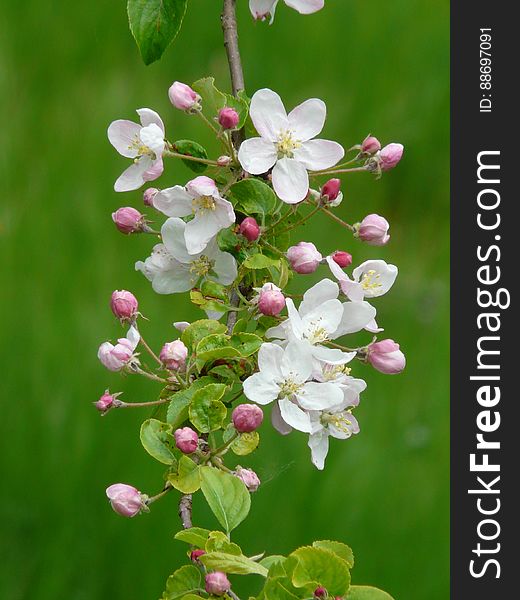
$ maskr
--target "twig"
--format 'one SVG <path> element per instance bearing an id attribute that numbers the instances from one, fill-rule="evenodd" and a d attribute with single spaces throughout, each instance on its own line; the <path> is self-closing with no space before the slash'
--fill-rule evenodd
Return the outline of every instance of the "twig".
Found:
<path id="1" fill-rule="evenodd" d="M 181 497 L 179 504 L 179 516 L 181 520 L 184 529 L 188 529 L 192 527 L 192 494 L 186 494 Z"/>

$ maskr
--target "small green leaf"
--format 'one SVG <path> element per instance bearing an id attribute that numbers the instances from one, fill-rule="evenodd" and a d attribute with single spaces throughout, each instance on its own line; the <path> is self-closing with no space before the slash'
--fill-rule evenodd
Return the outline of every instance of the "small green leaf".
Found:
<path id="1" fill-rule="evenodd" d="M 226 106 L 227 98 L 225 94 L 216 88 L 214 77 L 208 77 L 206 78 L 200 79 L 192 84 L 192 88 L 201 96 L 203 111 L 211 117 L 216 116 L 220 109 L 224 108 Z"/>
<path id="2" fill-rule="evenodd" d="M 194 426 L 202 433 L 208 433 L 220 429 L 227 414 L 227 410 L 224 404 L 220 400 L 224 394 L 227 386 L 223 384 L 210 384 L 201 389 L 194 394 L 189 409 L 189 417 Z"/>
<path id="3" fill-rule="evenodd" d="M 238 456 L 244 456 L 249 454 L 258 448 L 260 437 L 257 431 L 252 431 L 254 432 L 243 433 L 239 435 L 230 445 L 231 450 Z M 223 436 L 224 442 L 228 441 L 235 435 L 236 431 L 231 423 L 224 432 Z"/>
<path id="4" fill-rule="evenodd" d="M 258 336 L 254 334 L 250 333 L 240 333 L 234 334 L 231 338 L 231 345 L 238 350 L 242 357 L 247 357 L 252 355 L 256 353 L 259 349 L 263 342 L 263 340 Z"/>
<path id="5" fill-rule="evenodd" d="M 365 586 L 351 586 L 345 600 L 393 600 L 393 598 L 387 593 L 379 589 L 373 587 Z"/>
<path id="6" fill-rule="evenodd" d="M 207 280 L 202 283 L 200 290 L 204 297 L 209 298 L 218 299 L 228 303 L 229 297 L 226 287 L 213 281 Z"/>
<path id="7" fill-rule="evenodd" d="M 240 357 L 241 353 L 239 349 L 234 347 L 229 336 L 222 334 L 213 334 L 202 339 L 197 346 L 196 350 L 196 354 L 199 359 L 206 361 L 211 361 L 219 359 Z"/>
<path id="8" fill-rule="evenodd" d="M 204 147 L 194 141 L 188 140 L 179 140 L 173 143 L 173 149 L 176 153 L 203 159 L 208 159 L 208 154 Z M 203 173 L 207 168 L 206 164 L 190 160 L 186 160 L 182 159 L 182 162 L 195 173 Z"/>
<path id="9" fill-rule="evenodd" d="M 277 199 L 272 189 L 265 183 L 257 179 L 249 178 L 240 181 L 230 187 L 229 193 L 238 210 L 246 214 L 255 214 L 268 215 L 274 210 L 277 204 Z"/>
<path id="10" fill-rule="evenodd" d="M 220 231 L 217 238 L 220 250 L 224 252 L 228 252 L 236 256 L 241 247 L 244 243 L 231 228 L 227 228 Z"/>
<path id="11" fill-rule="evenodd" d="M 280 261 L 269 257 L 259 253 L 250 256 L 243 262 L 243 266 L 247 268 L 256 270 L 261 269 L 272 267 L 277 267 Z"/>
<path id="12" fill-rule="evenodd" d="M 270 569 L 274 564 L 283 562 L 285 559 L 285 557 L 281 555 L 272 555 L 270 556 L 264 557 L 263 559 L 259 561 L 261 565 L 267 568 L 268 569 Z"/>
<path id="13" fill-rule="evenodd" d="M 153 458 L 166 465 L 171 465 L 175 463 L 176 459 L 174 454 L 175 444 L 175 440 L 172 434 L 172 429 L 171 425 L 162 422 L 155 419 L 148 419 L 141 425 L 140 436 L 141 442 L 144 448 Z"/>
<path id="14" fill-rule="evenodd" d="M 229 382 L 233 382 L 238 380 L 238 376 L 237 374 L 230 365 L 219 365 L 212 368 L 209 372 L 210 374 L 224 379 Z"/>
<path id="15" fill-rule="evenodd" d="M 211 532 L 209 530 L 197 527 L 193 527 L 188 529 L 182 530 L 175 534 L 175 539 L 179 540 L 200 548 L 204 547 L 209 536 Z"/>
<path id="16" fill-rule="evenodd" d="M 350 573 L 346 562 L 331 552 L 320 548 L 308 547 L 302 547 L 293 552 L 290 557 L 297 559 L 297 563 L 292 574 L 292 582 L 295 587 L 299 588 L 314 589 L 319 586 L 325 587 L 332 596 L 344 596 L 349 589 L 350 581 Z"/>
<path id="17" fill-rule="evenodd" d="M 222 571 L 227 573 L 247 575 L 248 574 L 258 574 L 266 577 L 268 573 L 267 569 L 259 563 L 252 560 L 242 555 L 238 556 L 221 552 L 210 552 L 198 558 L 207 568 Z"/>
<path id="18" fill-rule="evenodd" d="M 216 382 L 212 377 L 201 377 L 193 382 L 193 384 L 188 388 L 175 393 L 171 398 L 171 402 L 168 406 L 167 417 L 167 422 L 172 426 L 172 430 L 174 430 L 181 426 L 189 417 L 189 405 L 195 392 L 207 385 Z"/>
<path id="19" fill-rule="evenodd" d="M 209 335 L 213 334 L 224 333 L 227 331 L 227 327 L 222 323 L 215 320 L 207 319 L 203 319 L 194 322 L 185 329 L 181 337 L 182 341 L 189 347 L 195 348 L 200 340 Z"/>
<path id="20" fill-rule="evenodd" d="M 168 46 L 175 38 L 180 30 L 187 6 L 187 0 L 128 0 L 127 9 L 131 31 L 135 39 L 144 63 L 148 65 L 160 58 Z"/>
<path id="21" fill-rule="evenodd" d="M 242 556 L 242 549 L 236 544 L 231 542 L 230 541 L 227 535 L 220 531 L 212 531 L 209 536 L 205 546 L 206 552 L 221 552 L 237 556 Z"/>
<path id="22" fill-rule="evenodd" d="M 185 494 L 191 494 L 200 489 L 201 482 L 200 475 L 200 468 L 192 459 L 185 455 L 183 455 L 179 460 L 177 473 L 168 475 L 168 481 L 178 490 Z"/>
<path id="23" fill-rule="evenodd" d="M 201 488 L 207 502 L 215 516 L 227 533 L 231 532 L 234 529 L 244 520 L 249 512 L 251 503 L 250 495 L 244 484 L 239 478 L 212 467 L 204 466 L 201 470 L 202 483 Z"/>
<path id="24" fill-rule="evenodd" d="M 201 571 L 196 567 L 192 565 L 186 565 L 175 571 L 168 579 L 166 585 L 166 589 L 163 595 L 163 600 L 177 600 L 189 594 L 195 594 L 203 590 L 203 577 Z"/>
<path id="25" fill-rule="evenodd" d="M 350 569 L 354 567 L 354 555 L 352 549 L 347 545 L 343 543 L 335 541 L 325 540 L 322 540 L 313 542 L 313 547 L 321 548 L 329 551 L 335 554 L 344 560 L 345 560 Z"/>
<path id="26" fill-rule="evenodd" d="M 275 579 L 268 579 L 265 584 L 263 592 L 265 596 L 265 600 L 298 600 L 299 596 L 297 593 L 292 593 L 299 591 L 294 589 L 289 579 L 287 578 L 279 578 Z"/>

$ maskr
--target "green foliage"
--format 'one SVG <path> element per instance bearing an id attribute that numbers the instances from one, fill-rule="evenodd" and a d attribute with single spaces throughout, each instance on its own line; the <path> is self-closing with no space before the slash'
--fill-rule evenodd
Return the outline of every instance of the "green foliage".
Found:
<path id="1" fill-rule="evenodd" d="M 191 494 L 197 491 L 201 487 L 200 468 L 192 459 L 185 455 L 184 455 L 179 458 L 176 473 L 170 473 L 168 476 L 168 480 L 171 484 L 171 485 L 184 494 Z"/>
<path id="2" fill-rule="evenodd" d="M 320 548 L 327 550 L 335 554 L 344 560 L 347 564 L 349 568 L 353 568 L 354 564 L 354 556 L 353 552 L 351 548 L 345 544 L 337 541 L 323 540 L 325 541 L 317 541 L 313 542 L 313 547 Z"/>
<path id="3" fill-rule="evenodd" d="M 181 426 L 189 417 L 189 405 L 195 393 L 196 392 L 207 385 L 216 382 L 212 377 L 202 377 L 195 380 L 189 388 L 180 391 L 176 393 L 171 397 L 171 401 L 168 407 L 167 414 L 167 422 L 171 425 L 173 430 L 174 430 Z"/>
<path id="4" fill-rule="evenodd" d="M 220 91 L 215 85 L 215 81 L 213 77 L 206 77 L 193 83 L 192 88 L 201 96 L 203 111 L 207 114 L 210 119 L 216 117 L 221 109 L 225 107 L 229 107 L 235 109 L 239 116 L 239 121 L 236 129 L 241 129 L 244 125 L 248 116 L 249 101 L 244 91 L 240 92 L 236 97 Z"/>
<path id="5" fill-rule="evenodd" d="M 230 445 L 230 449 L 238 456 L 244 456 L 250 454 L 258 447 L 260 439 L 259 433 L 256 431 L 239 434 Z M 223 438 L 225 442 L 231 440 L 237 433 L 233 425 L 230 423 L 223 433 Z"/>
<path id="6" fill-rule="evenodd" d="M 271 267 L 277 267 L 280 263 L 280 259 L 274 259 L 260 253 L 255 254 L 251 255 L 243 262 L 243 266 L 249 269 L 257 270 L 260 269 L 265 269 Z"/>
<path id="7" fill-rule="evenodd" d="M 211 361 L 219 359 L 240 357 L 241 355 L 240 351 L 231 345 L 231 337 L 224 334 L 215 334 L 206 337 L 200 341 L 197 347 L 196 352 L 198 358 L 204 361 Z"/>
<path id="8" fill-rule="evenodd" d="M 226 385 L 222 384 L 210 384 L 197 391 L 193 396 L 189 409 L 189 417 L 194 426 L 202 433 L 207 433 L 220 429 L 227 414 L 227 410 L 224 404 L 220 400 L 223 396 L 226 390 Z"/>
<path id="9" fill-rule="evenodd" d="M 175 450 L 175 440 L 172 434 L 172 425 L 154 419 L 148 419 L 141 425 L 140 436 L 141 442 L 144 448 L 153 458 L 166 465 L 173 465 L 176 463 Z"/>
<path id="10" fill-rule="evenodd" d="M 212 531 L 209 535 L 204 547 L 207 552 L 218 552 L 238 556 L 242 556 L 242 550 L 238 545 L 230 541 L 229 536 L 220 531 Z"/>
<path id="11" fill-rule="evenodd" d="M 252 560 L 242 555 L 227 554 L 223 552 L 210 552 L 200 557 L 200 561 L 209 569 L 218 570 L 228 573 L 245 575 L 250 574 L 257 574 L 265 577 L 269 571 L 259 563 Z"/>
<path id="12" fill-rule="evenodd" d="M 173 143 L 173 151 L 183 155 L 204 159 L 208 159 L 208 155 L 206 149 L 198 143 L 191 140 L 179 140 Z M 203 172 L 207 169 L 207 165 L 203 163 L 190 160 L 182 159 L 182 162 L 192 171 L 199 174 Z"/>
<path id="13" fill-rule="evenodd" d="M 295 587 L 300 588 L 304 588 L 311 591 L 319 586 L 325 587 L 330 594 L 334 596 L 344 596 L 348 590 L 350 583 L 350 574 L 348 566 L 346 562 L 335 554 L 325 549 L 313 547 L 302 547 L 292 553 L 290 557 L 296 559 L 296 564 L 292 573 L 292 582 Z"/>
<path id="14" fill-rule="evenodd" d="M 247 516 L 249 512 L 251 501 L 249 492 L 242 481 L 238 478 L 232 475 L 211 467 L 206 466 L 201 468 L 202 483 L 201 488 L 207 502 L 213 513 L 226 532 L 229 533 L 239 525 Z"/>
<path id="15" fill-rule="evenodd" d="M 187 6 L 187 0 L 128 0 L 127 9 L 130 28 L 145 64 L 149 65 L 160 58 L 168 46 L 175 38 L 180 30 Z"/>
<path id="16" fill-rule="evenodd" d="M 204 548 L 209 536 L 212 532 L 209 531 L 209 530 L 197 527 L 193 527 L 188 529 L 182 530 L 175 534 L 175 539 L 182 541 L 199 548 Z"/>
<path id="17" fill-rule="evenodd" d="M 176 600 L 190 594 L 195 594 L 203 590 L 204 584 L 202 572 L 197 567 L 190 565 L 186 565 L 175 571 L 168 579 L 166 583 L 166 587 L 161 600 Z"/>
<path id="18" fill-rule="evenodd" d="M 203 319 L 194 322 L 183 331 L 181 339 L 188 348 L 195 349 L 199 341 L 205 337 L 212 334 L 224 333 L 227 329 L 225 325 L 215 320 L 207 319 Z"/>
<path id="19" fill-rule="evenodd" d="M 237 210 L 247 215 L 261 215 L 265 216 L 273 212 L 277 205 L 278 201 L 272 189 L 265 183 L 258 179 L 250 178 L 240 181 L 230 187 L 229 194 Z"/>
<path id="20" fill-rule="evenodd" d="M 393 600 L 393 598 L 387 593 L 379 589 L 373 587 L 365 586 L 351 586 L 345 600 Z"/>

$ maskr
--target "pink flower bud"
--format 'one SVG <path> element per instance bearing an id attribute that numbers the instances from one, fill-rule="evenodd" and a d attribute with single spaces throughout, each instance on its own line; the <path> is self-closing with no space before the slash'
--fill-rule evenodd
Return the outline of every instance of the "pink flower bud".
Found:
<path id="1" fill-rule="evenodd" d="M 176 446 L 179 450 L 185 454 L 190 454 L 196 451 L 198 447 L 198 443 L 199 439 L 197 433 L 189 427 L 185 427 L 176 430 L 174 434 L 176 442 Z"/>
<path id="2" fill-rule="evenodd" d="M 370 364 L 377 370 L 385 374 L 397 374 L 403 371 L 406 365 L 406 359 L 398 344 L 389 338 L 381 341 L 373 343 L 368 346 L 367 359 Z"/>
<path id="3" fill-rule="evenodd" d="M 384 245 L 390 240 L 390 235 L 388 235 L 389 225 L 388 221 L 383 217 L 376 214 L 370 214 L 364 218 L 362 222 L 359 224 L 357 234 L 360 239 L 370 245 L 379 246 Z"/>
<path id="4" fill-rule="evenodd" d="M 137 210 L 131 207 L 123 207 L 112 213 L 112 219 L 119 231 L 125 234 L 137 233 L 142 231 L 145 224 L 145 217 Z"/>
<path id="5" fill-rule="evenodd" d="M 112 311 L 117 318 L 123 321 L 131 321 L 136 317 L 138 310 L 138 302 L 134 295 L 130 292 L 125 290 L 117 291 L 117 290 L 112 293 L 110 305 Z"/>
<path id="6" fill-rule="evenodd" d="M 380 152 L 379 156 L 380 162 L 380 167 L 382 171 L 386 171 L 391 169 L 395 167 L 400 161 L 402 157 L 404 149 L 404 145 L 397 143 L 390 143 L 383 148 Z"/>
<path id="7" fill-rule="evenodd" d="M 175 81 L 169 89 L 168 94 L 170 101 L 175 108 L 185 111 L 195 108 L 202 98 L 189 86 L 183 83 Z"/>
<path id="8" fill-rule="evenodd" d="M 145 190 L 143 194 L 143 201 L 146 206 L 153 206 L 153 200 L 155 196 L 159 191 L 157 188 L 150 187 Z"/>
<path id="9" fill-rule="evenodd" d="M 184 343 L 180 340 L 176 340 L 169 343 L 164 344 L 161 350 L 159 358 L 164 365 L 169 369 L 175 371 L 179 371 L 185 368 L 188 350 Z"/>
<path id="10" fill-rule="evenodd" d="M 240 433 L 247 433 L 256 430 L 262 423 L 264 417 L 262 409 L 259 406 L 251 404 L 240 404 L 232 411 L 232 420 L 236 430 Z"/>
<path id="11" fill-rule="evenodd" d="M 327 591 L 324 587 L 320 586 L 319 587 L 318 586 L 314 592 L 314 596 L 317 598 L 321 598 L 319 599 L 325 598 L 328 596 L 328 592 Z"/>
<path id="12" fill-rule="evenodd" d="M 377 138 L 369 135 L 364 140 L 361 145 L 361 151 L 365 154 L 374 154 L 381 149 L 381 144 Z"/>
<path id="13" fill-rule="evenodd" d="M 350 253 L 343 251 L 335 251 L 331 256 L 334 261 L 342 268 L 347 267 L 352 264 L 352 256 Z"/>
<path id="14" fill-rule="evenodd" d="M 93 403 L 98 411 L 103 414 L 105 413 L 113 407 L 114 401 L 116 399 L 116 395 L 110 394 L 108 390 L 99 398 L 98 402 Z"/>
<path id="15" fill-rule="evenodd" d="M 205 550 L 197 549 L 190 553 L 190 558 L 192 562 L 199 564 L 199 560 L 198 559 L 202 556 L 206 554 Z"/>
<path id="16" fill-rule="evenodd" d="M 173 325 L 175 328 L 176 329 L 182 333 L 188 326 L 189 328 L 190 323 L 185 321 L 180 321 L 178 322 L 174 322 Z"/>
<path id="17" fill-rule="evenodd" d="M 120 483 L 118 484 L 114 484 L 106 489 L 106 494 L 110 501 L 112 507 L 115 512 L 122 516 L 131 518 L 139 514 L 145 505 L 142 495 L 137 489 L 129 485 Z"/>
<path id="18" fill-rule="evenodd" d="M 205 589 L 207 593 L 214 595 L 221 596 L 228 592 L 231 587 L 231 585 L 224 572 L 214 571 L 216 572 L 208 573 L 205 577 Z"/>
<path id="19" fill-rule="evenodd" d="M 251 469 L 245 469 L 239 466 L 235 471 L 235 476 L 239 478 L 243 482 L 247 488 L 251 493 L 256 492 L 260 485 L 260 480 L 255 472 Z"/>
<path id="20" fill-rule="evenodd" d="M 134 350 L 126 338 L 121 338 L 115 346 L 109 342 L 104 342 L 99 348 L 98 353 L 98 357 L 101 363 L 108 369 L 115 372 L 123 369 L 133 356 L 133 352 Z"/>
<path id="21" fill-rule="evenodd" d="M 236 128 L 239 122 L 239 116 L 236 110 L 229 107 L 225 107 L 219 111 L 218 117 L 218 121 L 222 128 L 227 130 Z"/>
<path id="22" fill-rule="evenodd" d="M 331 202 L 337 199 L 340 193 L 341 183 L 341 179 L 334 178 L 329 180 L 325 183 L 321 189 L 321 194 L 322 198 L 326 200 L 327 202 Z"/>
<path id="23" fill-rule="evenodd" d="M 267 316 L 276 316 L 282 311 L 285 306 L 285 298 L 279 287 L 271 283 L 267 283 L 261 288 L 258 299 L 258 308 L 261 313 Z"/>
<path id="24" fill-rule="evenodd" d="M 217 162 L 218 166 L 223 167 L 224 167 L 228 166 L 231 162 L 232 159 L 229 156 L 223 155 L 217 159 Z"/>
<path id="25" fill-rule="evenodd" d="M 255 241 L 259 238 L 260 234 L 260 228 L 256 220 L 252 217 L 246 217 L 242 222 L 239 227 L 239 231 L 247 240 L 251 242 Z"/>
<path id="26" fill-rule="evenodd" d="M 315 272 L 323 258 L 313 243 L 301 242 L 296 245 L 289 248 L 287 252 L 287 258 L 293 270 L 300 274 L 309 274 Z"/>

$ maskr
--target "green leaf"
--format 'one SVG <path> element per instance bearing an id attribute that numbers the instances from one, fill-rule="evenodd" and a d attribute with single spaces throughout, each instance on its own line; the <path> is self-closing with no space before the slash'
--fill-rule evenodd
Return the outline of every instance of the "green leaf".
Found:
<path id="1" fill-rule="evenodd" d="M 171 425 L 164 423 L 155 419 L 148 419 L 142 424 L 140 432 L 140 439 L 144 448 L 153 458 L 166 465 L 171 465 L 175 463 L 176 459 L 174 454 L 175 444 L 175 440 L 172 434 L 172 429 Z"/>
<path id="2" fill-rule="evenodd" d="M 243 262 L 243 266 L 247 268 L 256 270 L 263 269 L 279 265 L 280 261 L 269 257 L 259 253 L 250 256 Z"/>
<path id="3" fill-rule="evenodd" d="M 244 520 L 249 512 L 251 501 L 249 493 L 243 482 L 238 478 L 232 475 L 211 467 L 205 466 L 201 468 L 202 483 L 201 488 L 207 502 L 215 516 L 227 533 L 231 532 L 234 529 Z"/>
<path id="4" fill-rule="evenodd" d="M 209 536 L 205 546 L 206 552 L 221 552 L 237 556 L 242 556 L 242 549 L 236 544 L 231 542 L 230 541 L 227 535 L 220 531 L 212 531 Z"/>
<path id="5" fill-rule="evenodd" d="M 247 575 L 248 574 L 258 574 L 266 577 L 268 573 L 267 569 L 259 563 L 252 560 L 242 555 L 238 556 L 221 552 L 210 552 L 198 558 L 207 568 L 222 571 L 227 573 Z"/>
<path id="6" fill-rule="evenodd" d="M 218 299 L 223 301 L 227 303 L 229 300 L 228 292 L 225 286 L 209 280 L 207 280 L 202 283 L 200 290 L 204 297 L 208 298 Z"/>
<path id="7" fill-rule="evenodd" d="M 393 598 L 387 593 L 379 589 L 373 587 L 365 586 L 351 586 L 345 600 L 393 600 Z"/>
<path id="8" fill-rule="evenodd" d="M 200 548 L 204 547 L 209 536 L 211 532 L 209 530 L 197 527 L 193 527 L 188 529 L 182 530 L 175 534 L 175 539 L 179 540 Z"/>
<path id="9" fill-rule="evenodd" d="M 166 585 L 166 589 L 163 595 L 163 600 L 177 600 L 188 594 L 197 594 L 197 592 L 201 591 L 204 585 L 201 571 L 196 567 L 192 565 L 186 565 L 175 571 L 168 579 Z"/>
<path id="10" fill-rule="evenodd" d="M 243 239 L 239 238 L 236 233 L 235 234 L 231 228 L 227 228 L 220 231 L 217 237 L 218 244 L 220 249 L 224 252 L 228 252 L 232 254 L 236 257 L 240 249 L 244 244 Z"/>
<path id="11" fill-rule="evenodd" d="M 189 417 L 189 405 L 195 392 L 209 384 L 216 382 L 212 377 L 201 377 L 193 382 L 191 386 L 174 394 L 168 407 L 167 416 L 167 422 L 172 426 L 172 430 L 174 430 L 181 426 Z"/>
<path id="12" fill-rule="evenodd" d="M 322 540 L 313 542 L 313 547 L 321 548 L 329 551 L 335 554 L 344 560 L 345 560 L 350 569 L 354 567 L 354 555 L 352 549 L 347 545 L 343 543 L 335 541 L 325 540 Z"/>
<path id="13" fill-rule="evenodd" d="M 296 593 L 290 582 L 291 581 L 287 578 L 268 579 L 265 584 L 263 592 L 266 600 L 296 600 L 300 597 Z"/>
<path id="14" fill-rule="evenodd" d="M 200 475 L 200 468 L 192 459 L 185 455 L 183 455 L 179 460 L 177 474 L 168 474 L 168 481 L 178 490 L 185 494 L 191 494 L 200 489 L 201 482 Z"/>
<path id="15" fill-rule="evenodd" d="M 240 181 L 229 188 L 229 193 L 238 210 L 246 214 L 257 214 L 268 215 L 274 210 L 277 204 L 277 199 L 272 189 L 265 183 L 257 179 L 249 178 Z"/>
<path id="16" fill-rule="evenodd" d="M 292 582 L 295 587 L 302 588 L 314 589 L 319 586 L 325 587 L 332 596 L 344 596 L 349 589 L 350 581 L 350 573 L 346 562 L 331 552 L 320 548 L 308 547 L 302 547 L 293 552 L 290 557 L 297 559 L 297 563 L 292 574 Z"/>
<path id="17" fill-rule="evenodd" d="M 257 431 L 245 433 L 240 434 L 231 444 L 230 448 L 236 455 L 243 456 L 250 454 L 258 447 L 260 438 Z M 223 437 L 224 442 L 228 441 L 235 435 L 236 431 L 231 423 L 224 432 Z"/>
<path id="18" fill-rule="evenodd" d="M 237 374 L 230 365 L 219 365 L 213 368 L 208 372 L 212 375 L 222 378 L 231 383 L 238 380 L 238 376 Z"/>
<path id="19" fill-rule="evenodd" d="M 210 384 L 201 389 L 194 394 L 189 409 L 189 417 L 194 426 L 202 433 L 208 433 L 220 429 L 227 414 L 227 410 L 224 404 L 220 400 L 224 394 L 227 386 L 224 384 Z"/>
<path id="20" fill-rule="evenodd" d="M 207 319 L 203 319 L 194 322 L 185 329 L 181 337 L 182 341 L 189 347 L 195 348 L 200 340 L 209 335 L 213 334 L 224 333 L 227 331 L 227 327 L 222 323 L 215 320 Z"/>
<path id="21" fill-rule="evenodd" d="M 270 569 L 272 565 L 283 562 L 285 559 L 285 557 L 281 555 L 272 555 L 265 557 L 259 561 L 261 565 L 267 568 L 268 569 Z"/>
<path id="22" fill-rule="evenodd" d="M 194 141 L 188 140 L 179 140 L 173 143 L 173 150 L 178 153 L 181 154 L 198 158 L 208 159 L 208 154 L 204 147 Z M 208 165 L 194 161 L 182 159 L 182 162 L 191 170 L 196 173 L 201 173 L 205 171 Z"/>
<path id="23" fill-rule="evenodd" d="M 127 10 L 130 28 L 135 39 L 144 63 L 148 65 L 159 59 L 167 47 L 175 38 L 180 30 L 187 6 L 187 0 L 128 0 Z"/>
<path id="24" fill-rule="evenodd" d="M 203 111 L 211 116 L 216 116 L 220 109 L 224 108 L 226 105 L 227 99 L 226 95 L 216 88 L 214 77 L 208 77 L 206 78 L 200 79 L 192 84 L 192 88 L 201 96 Z"/>
<path id="25" fill-rule="evenodd" d="M 242 357 L 247 357 L 252 355 L 256 353 L 259 349 L 263 342 L 263 340 L 258 336 L 254 334 L 250 333 L 239 333 L 231 336 L 231 345 L 238 350 Z"/>
<path id="26" fill-rule="evenodd" d="M 241 353 L 238 348 L 233 347 L 230 337 L 224 334 L 213 334 L 202 339 L 197 346 L 196 351 L 197 358 L 206 361 L 228 358 L 240 357 Z"/>

